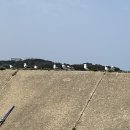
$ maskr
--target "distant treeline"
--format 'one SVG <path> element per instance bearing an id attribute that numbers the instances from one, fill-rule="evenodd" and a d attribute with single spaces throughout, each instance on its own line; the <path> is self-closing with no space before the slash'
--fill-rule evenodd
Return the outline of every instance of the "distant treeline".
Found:
<path id="1" fill-rule="evenodd" d="M 105 70 L 105 66 L 98 64 L 86 63 L 84 64 L 87 64 L 88 70 L 93 71 L 104 71 Z M 84 69 L 83 64 L 73 64 L 75 65 L 71 65 L 73 66 L 75 70 L 80 70 L 84 71 Z M 111 70 L 111 66 L 106 66 L 109 70 L 107 71 L 112 72 L 120 72 L 123 70 L 119 69 L 121 68 L 115 67 L 112 69 Z"/>
<path id="2" fill-rule="evenodd" d="M 53 69 L 53 65 L 55 64 L 56 65 L 58 69 L 63 69 L 62 67 L 62 63 L 56 63 L 51 61 L 40 59 L 26 59 L 24 60 L 15 61 L 15 60 L 0 61 L 0 68 L 1 70 L 6 69 L 10 69 L 10 65 L 14 66 L 11 68 L 16 69 L 24 69 L 24 63 L 28 64 L 27 65 L 27 68 L 25 69 L 34 69 L 34 66 L 37 66 L 39 70 L 40 69 L 46 69 L 50 70 Z M 73 69 L 71 70 L 77 70 L 82 71 L 86 70 L 84 68 L 84 64 L 86 64 L 88 69 L 88 70 L 93 71 L 103 71 L 105 70 L 105 66 L 99 64 L 95 64 L 95 65 L 91 63 L 85 63 L 81 64 L 71 64 L 73 65 L 67 64 L 63 64 L 66 66 L 71 66 L 69 67 Z M 108 71 L 121 72 L 120 68 L 116 67 L 113 67 L 115 68 L 111 70 L 111 66 L 108 66 L 106 67 L 110 70 Z"/>
<path id="3" fill-rule="evenodd" d="M 33 68 L 35 64 L 36 65 L 37 65 L 39 69 L 48 68 L 53 69 L 53 66 L 54 62 L 46 60 L 40 59 L 24 59 L 26 60 L 22 60 L 16 61 L 14 60 L 0 61 L 0 67 L 5 67 L 3 68 L 9 69 L 11 64 L 13 67 L 13 68 L 17 69 L 21 69 L 24 68 L 24 64 L 25 62 L 28 66 L 28 70 L 29 68 Z"/>

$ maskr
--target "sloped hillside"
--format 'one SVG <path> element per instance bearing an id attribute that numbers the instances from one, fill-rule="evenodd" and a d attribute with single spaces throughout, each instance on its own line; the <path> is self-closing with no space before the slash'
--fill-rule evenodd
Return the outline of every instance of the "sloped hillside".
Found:
<path id="1" fill-rule="evenodd" d="M 0 95 L 3 95 L 3 98 L 0 98 L 0 107 L 1 105 L 0 115 L 2 115 L 10 106 L 15 105 L 14 109 L 0 129 L 3 130 L 71 130 L 74 126 L 78 130 L 121 130 L 130 129 L 130 109 L 129 111 L 130 103 L 130 90 L 129 86 L 130 82 L 129 80 L 130 76 L 129 74 L 111 73 L 96 72 L 66 71 L 41 71 L 39 70 L 35 71 L 25 70 L 21 70 L 6 83 L 5 87 L 6 92 L 0 91 Z M 7 79 L 3 77 L 2 80 Z"/>
<path id="2" fill-rule="evenodd" d="M 13 75 L 16 71 L 12 70 L 3 70 L 5 71 L 0 71 L 0 99 L 2 99 L 2 98 L 5 94 L 6 93 L 8 88 L 7 85 L 10 81 L 12 79 Z"/>

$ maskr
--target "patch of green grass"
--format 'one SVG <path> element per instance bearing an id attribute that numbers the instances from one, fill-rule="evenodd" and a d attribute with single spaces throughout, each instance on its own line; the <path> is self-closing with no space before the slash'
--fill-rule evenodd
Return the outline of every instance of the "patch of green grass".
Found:
<path id="1" fill-rule="evenodd" d="M 76 130 L 75 126 L 73 129 L 72 127 L 72 130 Z"/>

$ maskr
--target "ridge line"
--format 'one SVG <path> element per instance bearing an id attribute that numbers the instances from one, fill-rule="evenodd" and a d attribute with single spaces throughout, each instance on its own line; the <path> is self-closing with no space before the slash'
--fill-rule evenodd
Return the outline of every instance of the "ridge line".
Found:
<path id="1" fill-rule="evenodd" d="M 79 122 L 81 119 L 84 113 L 87 108 L 95 93 L 97 89 L 104 77 L 106 73 L 107 72 L 103 73 L 103 74 L 100 79 L 96 84 L 94 89 L 89 97 L 89 98 L 86 103 L 86 104 L 81 113 L 73 128 L 74 129 L 76 130 L 76 128 L 79 123 Z"/>
<path id="2" fill-rule="evenodd" d="M 1 89 L 5 89 L 4 88 L 11 80 L 18 72 L 18 70 L 15 71 L 15 72 L 11 74 L 11 75 L 7 80 L 2 86 Z"/>

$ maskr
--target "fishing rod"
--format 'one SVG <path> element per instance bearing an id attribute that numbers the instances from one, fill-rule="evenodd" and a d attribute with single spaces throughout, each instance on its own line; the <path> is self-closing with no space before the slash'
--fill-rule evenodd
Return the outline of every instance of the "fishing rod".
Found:
<path id="1" fill-rule="evenodd" d="M 7 118 L 13 110 L 15 106 L 11 106 L 13 107 L 10 107 L 7 111 L 2 117 L 0 120 L 0 126 L 4 123 Z"/>

